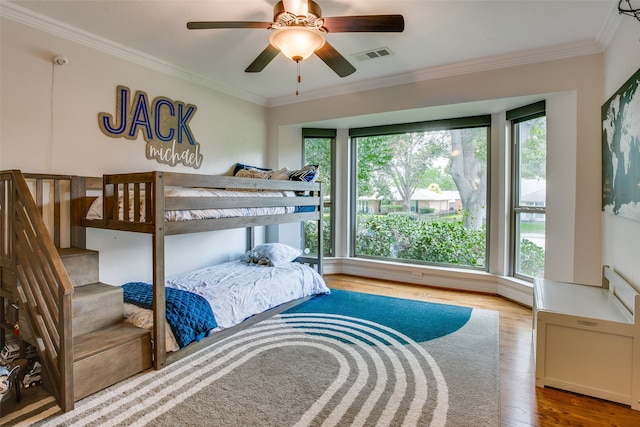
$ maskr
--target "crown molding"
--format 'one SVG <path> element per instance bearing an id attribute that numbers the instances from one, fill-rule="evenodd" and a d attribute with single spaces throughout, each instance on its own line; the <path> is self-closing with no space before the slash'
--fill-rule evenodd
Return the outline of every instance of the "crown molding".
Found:
<path id="1" fill-rule="evenodd" d="M 597 36 L 595 41 L 582 42 L 553 46 L 547 48 L 524 51 L 508 54 L 482 58 L 475 60 L 449 64 L 383 78 L 350 84 L 341 85 L 330 88 L 307 92 L 295 97 L 290 95 L 269 99 L 267 105 L 273 107 L 308 101 L 393 86 L 456 75 L 458 75 L 542 62 L 550 61 L 603 52 L 612 39 L 622 20 L 617 7 L 617 3 L 612 3 L 604 23 Z"/>
<path id="2" fill-rule="evenodd" d="M 596 41 L 582 42 L 553 46 L 547 48 L 530 50 L 444 65 L 386 77 L 331 87 L 303 93 L 299 96 L 289 95 L 281 97 L 266 98 L 232 87 L 220 84 L 147 54 L 34 12 L 4 0 L 0 0 L 0 16 L 51 34 L 95 49 L 108 54 L 193 83 L 261 106 L 272 107 L 281 106 L 387 87 L 446 77 L 562 59 L 590 54 L 601 53 L 610 41 L 621 20 L 616 7 L 612 7 Z"/>
<path id="3" fill-rule="evenodd" d="M 558 45 L 542 49 L 529 50 L 449 64 L 397 75 L 350 84 L 341 85 L 315 91 L 306 92 L 298 96 L 288 96 L 269 99 L 267 106 L 273 107 L 330 97 L 400 85 L 440 78 L 473 73 L 530 64 L 557 60 L 603 52 L 603 47 L 595 41 Z"/>
<path id="4" fill-rule="evenodd" d="M 615 33 L 622 21 L 622 16 L 618 10 L 617 3 L 612 2 L 611 7 L 603 25 L 598 34 L 596 40 L 605 48 L 609 45 Z"/>
<path id="5" fill-rule="evenodd" d="M 168 75 L 188 81 L 197 85 L 212 89 L 258 105 L 266 106 L 267 99 L 239 89 L 220 84 L 190 72 L 150 55 L 77 28 L 19 6 L 13 3 L 2 0 L 0 4 L 0 16 L 33 28 L 97 50 L 105 53 L 145 67 Z"/>

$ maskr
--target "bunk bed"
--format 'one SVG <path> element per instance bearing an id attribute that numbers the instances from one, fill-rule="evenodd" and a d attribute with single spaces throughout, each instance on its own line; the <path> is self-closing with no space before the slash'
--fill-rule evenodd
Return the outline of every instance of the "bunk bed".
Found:
<path id="1" fill-rule="evenodd" d="M 281 179 L 265 179 L 153 171 L 149 172 L 105 175 L 101 178 L 86 178 L 87 195 L 83 204 L 87 213 L 79 220 L 82 227 L 106 229 L 148 234 L 152 236 L 153 276 L 151 303 L 154 368 L 158 369 L 213 343 L 245 327 L 323 292 L 317 290 L 286 302 L 279 300 L 260 314 L 255 314 L 238 324 L 216 330 L 210 335 L 172 352 L 167 352 L 167 311 L 166 296 L 173 290 L 166 287 L 165 266 L 165 236 L 216 230 L 247 228 L 247 248 L 254 249 L 254 227 L 305 221 L 318 221 L 317 257 L 301 256 L 294 261 L 309 265 L 315 276 L 322 276 L 322 228 L 323 194 L 322 183 Z M 235 261 L 240 264 L 260 265 L 260 259 Z M 253 254 L 250 250 L 244 256 Z M 173 284 L 178 278 L 171 278 Z M 275 265 L 267 268 L 279 268 Z"/>

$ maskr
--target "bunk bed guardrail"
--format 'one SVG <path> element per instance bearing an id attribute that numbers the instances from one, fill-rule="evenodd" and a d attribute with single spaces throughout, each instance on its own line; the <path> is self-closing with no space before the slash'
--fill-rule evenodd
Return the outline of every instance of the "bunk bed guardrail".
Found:
<path id="1" fill-rule="evenodd" d="M 304 206 L 317 207 L 322 201 L 321 184 L 274 180 L 266 180 L 225 176 L 201 175 L 155 171 L 151 172 L 110 175 L 105 175 L 101 181 L 94 179 L 87 180 L 87 190 L 100 190 L 103 198 L 103 217 L 99 219 L 85 219 L 81 222 L 86 226 L 144 233 L 153 233 L 157 231 L 153 225 L 163 223 L 163 231 L 165 235 L 190 233 L 223 229 L 248 227 L 318 219 L 318 212 L 302 212 L 256 217 L 237 217 L 202 219 L 195 221 L 164 221 L 164 212 L 179 211 L 217 209 L 233 209 L 251 207 L 296 207 Z M 255 191 L 288 191 L 315 193 L 307 197 L 274 198 L 236 197 L 232 198 L 216 197 L 165 195 L 165 189 L 174 187 L 208 189 L 230 189 L 248 192 Z"/>

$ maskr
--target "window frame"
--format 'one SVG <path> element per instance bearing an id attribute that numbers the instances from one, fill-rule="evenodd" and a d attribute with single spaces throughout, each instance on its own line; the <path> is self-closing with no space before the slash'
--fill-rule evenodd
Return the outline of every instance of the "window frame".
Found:
<path id="1" fill-rule="evenodd" d="M 305 165 L 305 147 L 306 139 L 330 139 L 330 177 L 329 194 L 326 189 L 322 192 L 329 195 L 329 199 L 323 200 L 323 206 L 329 210 L 330 219 L 329 224 L 330 228 L 329 233 L 329 242 L 328 249 L 325 244 L 323 256 L 327 256 L 331 257 L 335 256 L 335 246 L 336 242 L 335 235 L 335 205 L 334 201 L 335 189 L 336 147 L 337 129 L 313 128 L 301 128 L 302 147 L 301 160 Z M 304 222 L 302 225 L 302 235 L 304 241 Z"/>

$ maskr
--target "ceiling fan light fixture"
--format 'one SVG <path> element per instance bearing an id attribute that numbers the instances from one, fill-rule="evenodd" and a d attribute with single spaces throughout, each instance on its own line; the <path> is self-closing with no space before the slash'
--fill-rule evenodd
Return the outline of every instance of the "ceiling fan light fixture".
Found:
<path id="1" fill-rule="evenodd" d="M 270 37 L 270 42 L 274 47 L 278 49 L 287 57 L 297 62 L 306 59 L 325 44 L 325 40 L 323 34 L 318 30 L 309 28 L 302 26 L 292 26 L 283 28 L 275 31 Z"/>

